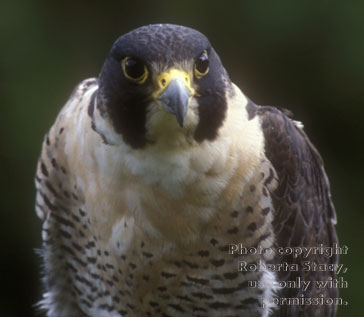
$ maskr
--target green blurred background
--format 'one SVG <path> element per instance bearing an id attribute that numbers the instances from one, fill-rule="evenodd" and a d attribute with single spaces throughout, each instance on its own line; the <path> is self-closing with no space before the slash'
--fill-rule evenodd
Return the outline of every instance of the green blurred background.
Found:
<path id="1" fill-rule="evenodd" d="M 341 296 L 350 302 L 348 306 L 340 308 L 339 316 L 362 316 L 359 303 L 362 298 L 363 274 L 363 256 L 364 210 L 361 198 L 363 187 L 363 140 L 362 124 L 364 117 L 364 1 L 286 1 L 106 1 L 35 1 L 3 0 L 0 4 L 0 129 L 1 205 L 0 238 L 1 249 L 0 276 L 0 316 L 34 316 L 33 304 L 40 299 L 39 267 L 41 262 L 33 249 L 41 247 L 40 234 L 41 225 L 33 210 L 35 193 L 33 178 L 43 137 L 76 84 L 83 79 L 97 76 L 110 47 L 118 36 L 138 26 L 153 23 L 176 23 L 196 28 L 209 37 L 234 82 L 256 103 L 282 106 L 293 110 L 296 119 L 304 122 L 306 131 L 323 156 L 331 183 L 332 193 L 338 216 L 337 229 L 341 243 L 349 246 L 349 254 L 340 258 L 348 268 L 345 278 L 349 281 L 349 288 L 341 290 Z"/>

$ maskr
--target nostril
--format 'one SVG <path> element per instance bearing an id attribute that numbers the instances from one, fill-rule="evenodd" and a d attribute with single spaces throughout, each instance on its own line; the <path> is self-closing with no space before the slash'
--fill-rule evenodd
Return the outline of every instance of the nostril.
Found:
<path id="1" fill-rule="evenodd" d="M 185 77 L 185 80 L 188 84 L 188 77 Z"/>
<path id="2" fill-rule="evenodd" d="M 165 86 L 166 85 L 166 81 L 167 80 L 163 79 L 161 81 L 162 86 Z"/>

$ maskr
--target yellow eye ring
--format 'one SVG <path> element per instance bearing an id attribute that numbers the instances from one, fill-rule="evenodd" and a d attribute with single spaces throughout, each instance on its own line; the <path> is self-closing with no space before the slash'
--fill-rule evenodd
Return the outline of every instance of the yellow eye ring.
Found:
<path id="1" fill-rule="evenodd" d="M 194 67 L 194 73 L 197 79 L 198 78 L 199 79 L 206 75 L 209 71 L 209 62 L 208 55 L 206 50 L 204 50 L 202 54 L 199 56 L 195 62 Z"/>
<path id="2" fill-rule="evenodd" d="M 140 59 L 132 57 L 125 57 L 122 61 L 122 66 L 123 72 L 126 78 L 130 80 L 139 84 L 143 84 L 147 79 L 148 77 L 148 71 L 146 66 Z"/>

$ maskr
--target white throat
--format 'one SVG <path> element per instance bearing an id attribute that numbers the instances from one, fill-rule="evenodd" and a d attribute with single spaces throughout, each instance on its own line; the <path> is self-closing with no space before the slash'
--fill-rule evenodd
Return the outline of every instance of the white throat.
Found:
<path id="1" fill-rule="evenodd" d="M 112 136 L 111 139 L 121 142 L 119 146 L 109 146 L 107 151 L 100 156 L 100 164 L 108 164 L 102 167 L 108 170 L 108 174 L 128 181 L 128 188 L 122 189 L 124 200 L 132 217 L 144 220 L 140 223 L 147 231 L 156 233 L 163 230 L 155 226 L 168 227 L 168 221 L 179 219 L 180 226 L 165 234 L 177 234 L 177 230 L 197 231 L 202 223 L 207 222 L 216 211 L 234 205 L 245 184 L 249 181 L 255 167 L 260 161 L 263 154 L 263 138 L 257 117 L 249 121 L 245 107 L 247 103 L 245 96 L 234 86 L 236 93 L 234 99 L 230 100 L 225 120 L 215 140 L 198 143 L 191 138 L 189 132 L 197 123 L 196 105 L 193 105 L 187 116 L 185 135 L 176 124 L 168 127 L 170 134 L 163 135 L 158 141 L 139 150 L 133 149 L 122 141 L 121 137 Z M 166 133 L 165 127 L 159 130 L 157 124 L 163 122 L 164 116 L 157 112 L 149 114 L 149 123 L 148 130 L 149 136 L 158 137 L 159 133 Z M 99 126 L 105 133 L 110 134 L 115 133 L 107 128 L 108 122 L 103 121 Z M 115 195 L 120 195 L 120 188 L 116 188 Z M 166 140 L 171 140 L 176 137 L 175 142 L 162 142 Z M 103 119 L 95 114 L 98 120 Z"/>

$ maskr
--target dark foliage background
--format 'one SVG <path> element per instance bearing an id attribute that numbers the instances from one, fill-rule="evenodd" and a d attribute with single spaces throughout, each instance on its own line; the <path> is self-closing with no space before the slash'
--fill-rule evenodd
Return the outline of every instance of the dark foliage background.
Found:
<path id="1" fill-rule="evenodd" d="M 40 298 L 39 273 L 40 260 L 33 250 L 40 247 L 40 233 L 41 225 L 33 210 L 35 193 L 33 178 L 43 137 L 76 84 L 83 79 L 98 75 L 104 59 L 114 40 L 120 35 L 136 27 L 151 23 L 173 23 L 194 27 L 208 36 L 221 58 L 232 79 L 255 103 L 284 106 L 295 112 L 295 118 L 304 122 L 306 131 L 323 156 L 331 183 L 332 193 L 338 216 L 338 232 L 341 244 L 349 245 L 349 254 L 341 257 L 341 262 L 348 266 L 346 276 L 350 288 L 341 290 L 341 296 L 350 302 L 348 306 L 340 308 L 339 316 L 358 316 L 364 282 L 362 270 L 363 253 L 364 209 L 360 198 L 363 188 L 363 136 L 362 127 L 364 110 L 364 2 L 354 1 L 196 1 L 44 1 L 3 0 L 0 4 L 0 162 L 1 172 L 0 270 L 0 316 L 31 316 L 35 313 L 32 305 Z"/>

